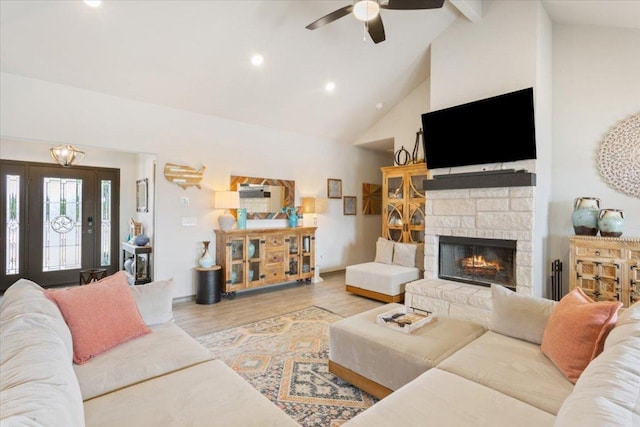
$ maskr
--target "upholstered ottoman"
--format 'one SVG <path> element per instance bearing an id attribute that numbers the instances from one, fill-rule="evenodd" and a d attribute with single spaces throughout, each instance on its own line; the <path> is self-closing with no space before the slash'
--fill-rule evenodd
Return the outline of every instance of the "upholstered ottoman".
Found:
<path id="1" fill-rule="evenodd" d="M 381 301 L 388 302 L 400 302 L 404 301 L 405 284 L 419 279 L 421 273 L 419 268 L 375 262 L 369 262 L 355 265 L 347 266 L 345 275 L 346 291 Z"/>
<path id="2" fill-rule="evenodd" d="M 377 315 L 403 306 L 401 304 L 391 303 L 333 323 L 329 330 L 330 347 L 329 362 L 329 371 L 374 396 L 382 398 L 419 376 L 484 333 L 485 329 L 480 325 L 472 322 L 444 317 L 407 334 L 376 323 Z"/>

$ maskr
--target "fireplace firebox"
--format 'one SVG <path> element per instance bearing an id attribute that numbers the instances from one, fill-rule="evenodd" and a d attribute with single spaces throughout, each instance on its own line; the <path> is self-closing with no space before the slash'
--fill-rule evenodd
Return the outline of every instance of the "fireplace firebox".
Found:
<path id="1" fill-rule="evenodd" d="M 483 286 L 488 286 L 492 284 L 499 284 L 514 290 L 516 289 L 515 268 L 516 241 L 510 240 L 475 238 L 451 236 L 439 236 L 439 261 L 438 278 Z"/>

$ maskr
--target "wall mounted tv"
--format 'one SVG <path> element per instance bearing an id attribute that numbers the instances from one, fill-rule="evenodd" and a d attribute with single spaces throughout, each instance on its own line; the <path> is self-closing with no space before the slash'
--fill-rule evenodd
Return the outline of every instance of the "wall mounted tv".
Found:
<path id="1" fill-rule="evenodd" d="M 534 121 L 533 87 L 452 107 L 422 114 L 424 150 L 426 162 L 428 169 L 445 168 L 460 166 L 508 162 L 536 158 L 535 126 Z"/>

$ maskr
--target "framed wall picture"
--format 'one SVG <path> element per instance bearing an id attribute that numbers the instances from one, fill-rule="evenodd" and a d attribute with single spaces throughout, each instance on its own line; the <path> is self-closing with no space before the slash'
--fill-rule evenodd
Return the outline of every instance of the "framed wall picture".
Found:
<path id="1" fill-rule="evenodd" d="M 362 183 L 362 194 L 363 200 L 362 213 L 365 215 L 380 215 L 382 212 L 382 185 L 376 184 Z"/>
<path id="2" fill-rule="evenodd" d="M 327 186 L 328 190 L 328 198 L 333 199 L 338 199 L 342 198 L 342 180 L 340 179 L 334 179 L 330 178 L 329 177 Z"/>
<path id="3" fill-rule="evenodd" d="M 137 212 L 148 212 L 148 179 L 144 178 L 136 181 L 136 208 Z"/>
<path id="4" fill-rule="evenodd" d="M 357 205 L 357 198 L 354 196 L 344 196 L 343 199 L 343 214 L 346 215 L 356 215 Z"/>

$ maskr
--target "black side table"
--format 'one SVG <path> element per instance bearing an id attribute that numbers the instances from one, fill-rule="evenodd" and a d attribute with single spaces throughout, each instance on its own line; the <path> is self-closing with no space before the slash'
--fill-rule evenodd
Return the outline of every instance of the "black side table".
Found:
<path id="1" fill-rule="evenodd" d="M 207 268 L 201 267 L 196 267 L 198 278 L 198 285 L 196 299 L 196 304 L 211 304 L 218 303 L 221 299 L 221 266 L 216 265 Z"/>

